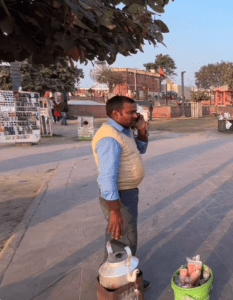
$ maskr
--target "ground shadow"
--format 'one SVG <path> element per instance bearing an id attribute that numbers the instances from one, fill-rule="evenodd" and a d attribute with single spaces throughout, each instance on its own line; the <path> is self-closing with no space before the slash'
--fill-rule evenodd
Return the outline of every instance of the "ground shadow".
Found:
<path id="1" fill-rule="evenodd" d="M 5 172 L 14 170 L 19 169 L 45 164 L 48 164 L 53 162 L 57 162 L 64 161 L 89 155 L 92 155 L 92 150 L 90 145 L 87 146 L 79 147 L 78 148 L 74 147 L 70 149 L 59 150 L 50 152 L 39 153 L 30 155 L 23 156 L 11 159 L 7 159 L 3 161 L 0 162 L 0 172 L 4 173 Z"/>

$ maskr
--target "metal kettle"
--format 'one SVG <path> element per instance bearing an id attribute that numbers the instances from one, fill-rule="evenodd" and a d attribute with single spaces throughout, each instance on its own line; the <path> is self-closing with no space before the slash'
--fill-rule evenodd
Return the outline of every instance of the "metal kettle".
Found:
<path id="1" fill-rule="evenodd" d="M 111 240 L 106 246 L 108 254 L 108 258 L 106 262 L 102 264 L 99 270 L 99 281 L 102 286 L 108 289 L 116 289 L 129 283 L 130 282 L 135 282 L 137 278 L 137 275 L 140 271 L 136 268 L 139 262 L 138 258 L 134 257 L 129 247 L 123 243 L 116 240 Z M 112 249 L 111 244 L 115 245 L 125 250 L 120 252 L 113 253 Z"/>

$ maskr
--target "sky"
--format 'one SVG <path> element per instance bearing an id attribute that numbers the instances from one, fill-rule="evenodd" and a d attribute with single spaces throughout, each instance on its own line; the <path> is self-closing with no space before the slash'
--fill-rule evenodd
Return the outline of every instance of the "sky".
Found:
<path id="1" fill-rule="evenodd" d="M 232 29 L 233 17 L 233 4 L 232 0 L 219 1 L 215 0 L 177 0 L 169 2 L 165 8 L 165 12 L 156 18 L 161 19 L 169 28 L 170 32 L 163 35 L 167 48 L 158 42 L 157 47 L 146 43 L 143 48 L 144 53 L 139 52 L 134 55 L 126 57 L 119 54 L 115 62 L 112 66 L 117 67 L 123 67 L 145 69 L 142 64 L 155 61 L 155 56 L 161 53 L 164 55 L 168 54 L 175 62 L 177 67 L 176 71 L 177 75 L 173 81 L 179 85 L 181 81 L 181 71 L 187 71 L 184 75 L 184 82 L 185 86 L 195 86 L 195 78 L 194 73 L 198 71 L 204 65 L 211 63 L 215 63 L 223 61 L 233 61 L 233 33 Z M 78 64 L 78 67 L 83 69 L 85 77 L 80 83 L 80 87 L 89 87 L 95 84 L 89 77 L 90 71 L 93 67 L 90 61 L 87 66 Z"/>

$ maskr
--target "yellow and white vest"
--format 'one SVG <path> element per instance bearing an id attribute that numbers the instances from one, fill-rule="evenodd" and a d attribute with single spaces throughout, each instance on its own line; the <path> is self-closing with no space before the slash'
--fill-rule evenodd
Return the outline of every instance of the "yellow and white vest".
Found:
<path id="1" fill-rule="evenodd" d="M 117 182 L 118 190 L 124 190 L 136 188 L 140 184 L 144 177 L 145 173 L 143 164 L 141 156 L 136 144 L 132 130 L 131 131 L 131 137 L 126 136 L 125 134 L 120 132 L 113 127 L 105 123 L 99 128 L 99 129 L 96 133 L 93 139 L 92 143 L 92 147 L 94 156 L 97 166 L 98 166 L 98 158 L 96 152 L 96 146 L 98 142 L 102 139 L 106 137 L 110 137 L 115 139 L 120 145 L 122 150 L 121 153 L 119 168 Z"/>

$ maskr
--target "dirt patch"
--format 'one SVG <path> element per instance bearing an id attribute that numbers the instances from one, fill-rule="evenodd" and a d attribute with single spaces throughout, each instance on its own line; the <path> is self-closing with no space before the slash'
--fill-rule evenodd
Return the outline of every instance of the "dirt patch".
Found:
<path id="1" fill-rule="evenodd" d="M 192 132 L 203 131 L 209 128 L 216 128 L 217 131 L 218 123 L 218 117 L 206 116 L 208 117 L 198 118 L 179 118 L 173 119 L 161 118 L 153 119 L 153 120 L 149 122 L 149 130 L 152 131 L 159 130 L 163 131 L 184 132 Z M 108 119 L 95 119 L 95 128 L 97 129 Z"/>
<path id="2" fill-rule="evenodd" d="M 218 117 L 205 117 L 203 118 L 190 118 L 168 119 L 154 119 L 150 122 L 149 129 L 150 131 L 159 130 L 178 132 L 192 132 L 203 131 L 207 129 L 207 128 L 211 128 L 215 127 L 217 131 L 218 123 Z"/>
<path id="3" fill-rule="evenodd" d="M 6 242 L 10 237 L 16 227 L 22 219 L 24 215 L 32 201 L 36 196 L 41 187 L 52 178 L 54 174 L 54 170 L 50 170 L 45 173 L 33 173 L 18 175 L 14 175 L 0 176 L 0 184 L 1 188 L 0 193 L 0 253 L 3 248 Z"/>

